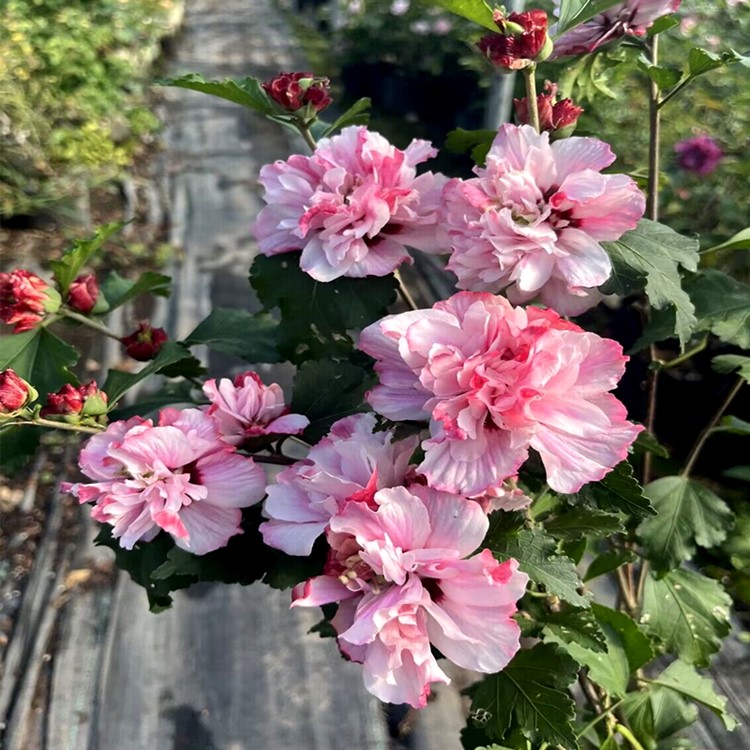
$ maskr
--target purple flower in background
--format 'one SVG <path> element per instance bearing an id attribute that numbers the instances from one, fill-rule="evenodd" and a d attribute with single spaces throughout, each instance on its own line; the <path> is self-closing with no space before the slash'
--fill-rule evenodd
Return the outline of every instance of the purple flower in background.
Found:
<path id="1" fill-rule="evenodd" d="M 626 0 L 626 2 L 616 5 L 564 33 L 555 41 L 551 59 L 572 55 L 585 54 L 593 51 L 605 44 L 626 35 L 644 36 L 654 21 L 662 16 L 675 12 L 679 7 L 682 0 Z"/>
<path id="2" fill-rule="evenodd" d="M 677 162 L 682 169 L 700 175 L 706 175 L 712 173 L 722 159 L 724 154 L 720 146 L 711 136 L 705 134 L 696 137 L 685 139 L 675 144 L 674 150 L 677 155 Z"/>

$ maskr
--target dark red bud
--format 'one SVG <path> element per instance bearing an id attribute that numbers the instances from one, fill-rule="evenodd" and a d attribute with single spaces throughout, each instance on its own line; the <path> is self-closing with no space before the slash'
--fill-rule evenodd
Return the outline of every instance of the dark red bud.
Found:
<path id="1" fill-rule="evenodd" d="M 99 289 L 96 277 L 92 274 L 84 274 L 77 277 L 71 284 L 69 288 L 67 304 L 74 310 L 86 315 L 92 311 L 95 306 L 99 296 Z"/>
<path id="2" fill-rule="evenodd" d="M 535 61 L 545 59 L 551 52 L 552 47 L 547 32 L 547 16 L 546 11 L 536 9 L 520 13 L 515 12 L 506 17 L 501 11 L 495 11 L 494 20 L 501 33 L 485 35 L 478 43 L 479 51 L 496 66 L 509 70 L 518 70 L 528 67 Z"/>
<path id="3" fill-rule="evenodd" d="M 320 112 L 332 102 L 328 92 L 329 84 L 328 79 L 314 77 L 312 73 L 306 72 L 297 72 L 293 73 L 283 73 L 261 85 L 272 100 L 284 109 L 293 112 L 298 110 L 310 104 L 316 112 Z"/>
<path id="4" fill-rule="evenodd" d="M 161 328 L 153 328 L 148 322 L 142 321 L 133 333 L 120 339 L 121 343 L 126 347 L 126 351 L 129 356 L 139 361 L 147 361 L 152 359 L 157 356 L 163 345 L 168 339 L 166 332 Z"/>

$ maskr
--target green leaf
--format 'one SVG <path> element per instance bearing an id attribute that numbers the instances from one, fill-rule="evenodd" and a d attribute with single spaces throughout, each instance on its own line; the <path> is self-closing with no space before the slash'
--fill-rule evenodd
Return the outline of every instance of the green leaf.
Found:
<path id="1" fill-rule="evenodd" d="M 697 320 L 696 331 L 708 330 L 724 342 L 750 350 L 750 285 L 742 283 L 719 271 L 706 268 L 691 278 L 685 283 L 685 288 L 695 305 Z"/>
<path id="2" fill-rule="evenodd" d="M 59 260 L 50 261 L 50 266 L 59 287 L 60 294 L 64 300 L 69 286 L 80 273 L 83 268 L 112 235 L 119 231 L 125 224 L 121 222 L 116 222 L 103 225 L 89 239 L 74 240 L 72 246 L 66 250 Z"/>
<path id="3" fill-rule="evenodd" d="M 592 502 L 602 509 L 616 511 L 632 516 L 643 517 L 651 515 L 655 512 L 649 500 L 644 494 L 641 486 L 635 478 L 632 467 L 629 462 L 623 461 L 600 481 L 587 484 L 574 496 L 584 501 Z"/>
<path id="4" fill-rule="evenodd" d="M 618 0 L 561 0 L 558 12 L 557 36 L 572 28 L 581 24 L 597 15 L 618 4 Z"/>
<path id="5" fill-rule="evenodd" d="M 678 695 L 664 688 L 654 687 L 647 691 L 629 693 L 622 704 L 621 709 L 635 735 L 646 747 L 662 750 L 665 746 L 664 742 L 680 731 L 694 723 L 699 716 L 695 706 L 689 704 Z M 667 747 L 676 747 L 670 743 Z"/>
<path id="6" fill-rule="evenodd" d="M 577 663 L 555 646 L 550 644 L 539 644 L 531 649 L 519 651 L 502 672 L 487 677 L 468 691 L 472 697 L 471 711 L 488 719 L 480 725 L 490 738 L 502 740 L 515 720 L 524 734 L 534 743 L 548 742 L 552 745 L 561 745 L 569 750 L 576 750 L 579 746 L 571 723 L 575 716 L 575 706 L 566 689 L 576 678 L 578 670 Z"/>
<path id="7" fill-rule="evenodd" d="M 618 515 L 598 511 L 582 507 L 567 510 L 562 514 L 544 522 L 545 531 L 557 539 L 578 539 L 584 536 L 589 537 L 607 536 L 625 531 L 622 522 Z"/>
<path id="8" fill-rule="evenodd" d="M 656 65 L 652 64 L 645 55 L 641 55 L 638 60 L 638 67 L 643 72 L 661 89 L 671 88 L 679 82 L 682 77 L 682 73 L 680 70 L 670 67 Z"/>
<path id="9" fill-rule="evenodd" d="M 27 332 L 0 337 L 0 370 L 11 368 L 22 378 L 28 381 L 38 390 L 40 402 L 45 403 L 47 394 L 56 392 L 64 383 L 76 383 L 76 378 L 68 368 L 76 363 L 79 356 L 76 350 L 46 328 L 38 327 Z"/>
<path id="10" fill-rule="evenodd" d="M 448 150 L 457 153 L 470 153 L 472 159 L 478 166 L 483 166 L 486 160 L 486 156 L 497 133 L 497 130 L 466 130 L 462 128 L 458 128 L 449 132 L 446 137 L 445 146 Z"/>
<path id="11" fill-rule="evenodd" d="M 647 430 L 643 430 L 638 436 L 633 446 L 634 450 L 639 450 L 652 453 L 663 458 L 669 458 L 670 455 L 668 450 L 649 432 Z"/>
<path id="12" fill-rule="evenodd" d="M 310 424 L 303 433 L 303 439 L 314 444 L 327 433 L 332 423 L 346 416 L 363 411 L 368 408 L 364 397 L 367 390 L 372 386 L 371 377 L 364 369 L 348 363 L 325 361 L 307 361 L 298 369 L 295 379 L 291 407 L 292 413 L 300 413 L 308 417 Z"/>
<path id="13" fill-rule="evenodd" d="M 100 290 L 107 302 L 110 310 L 120 306 L 134 298 L 142 294 L 148 293 L 164 297 L 169 296 L 171 280 L 169 276 L 151 272 L 144 272 L 135 280 L 127 279 L 114 271 L 106 276 L 100 285 Z"/>
<path id="14" fill-rule="evenodd" d="M 736 719 L 726 709 L 727 698 L 717 694 L 714 689 L 714 683 L 710 678 L 700 675 L 693 666 L 680 660 L 671 663 L 657 678 L 647 680 L 651 684 L 661 686 L 685 696 L 709 709 L 722 720 L 727 731 L 733 731 L 737 725 Z"/>
<path id="15" fill-rule="evenodd" d="M 111 369 L 102 388 L 107 394 L 109 399 L 109 407 L 111 411 L 123 395 L 137 383 L 171 365 L 182 360 L 192 357 L 189 350 L 177 342 L 166 342 L 162 348 L 156 358 L 137 372 L 129 372 Z"/>
<path id="16" fill-rule="evenodd" d="M 108 416 L 111 421 L 118 420 L 124 420 L 136 415 L 147 417 L 157 412 L 164 407 L 177 405 L 196 406 L 196 401 L 192 398 L 193 383 L 183 380 L 168 382 L 159 391 L 139 399 L 137 403 L 117 408 L 109 412 Z"/>
<path id="17" fill-rule="evenodd" d="M 630 550 L 622 550 L 603 553 L 595 558 L 589 566 L 583 578 L 583 582 L 587 582 L 605 574 L 612 572 L 624 564 L 636 561 L 638 557 Z"/>
<path id="18" fill-rule="evenodd" d="M 493 20 L 493 13 L 489 6 L 482 0 L 432 0 L 433 4 L 443 8 L 455 14 L 463 17 L 477 24 L 497 33 L 499 31 L 497 26 Z"/>
<path id="19" fill-rule="evenodd" d="M 712 429 L 711 432 L 727 432 L 731 434 L 741 435 L 743 436 L 750 435 L 750 422 L 738 418 L 730 415 L 722 418 L 720 425 Z"/>
<path id="20" fill-rule="evenodd" d="M 742 481 L 750 482 L 750 465 L 741 465 L 730 468 L 723 472 L 723 476 Z"/>
<path id="21" fill-rule="evenodd" d="M 680 20 L 673 15 L 666 15 L 657 19 L 648 30 L 648 36 L 653 37 L 680 24 Z"/>
<path id="22" fill-rule="evenodd" d="M 720 355 L 712 358 L 712 367 L 715 371 L 728 374 L 735 372 L 746 381 L 750 383 L 750 357 L 741 355 Z"/>
<path id="23" fill-rule="evenodd" d="M 206 81 L 202 75 L 194 73 L 190 73 L 180 77 L 174 78 L 159 79 L 155 81 L 156 85 L 179 87 L 204 93 L 233 102 L 266 115 L 277 114 L 277 109 L 268 97 L 257 79 L 250 77 L 239 79 L 231 79 L 227 78 L 221 81 Z"/>
<path id="24" fill-rule="evenodd" d="M 356 102 L 329 126 L 323 131 L 319 137 L 328 137 L 347 126 L 353 125 L 368 124 L 370 116 L 368 111 L 371 106 L 371 99 L 366 97 L 360 99 Z"/>
<path id="25" fill-rule="evenodd" d="M 573 608 L 569 607 L 558 612 L 549 612 L 545 609 L 543 614 L 536 618 L 537 622 L 541 622 L 544 626 L 542 631 L 544 640 L 557 643 L 566 651 L 566 644 L 574 644 L 595 652 L 606 652 L 607 647 L 604 635 L 595 618 L 593 612 L 589 609 Z"/>
<path id="26" fill-rule="evenodd" d="M 730 631 L 729 614 L 731 599 L 723 588 L 717 581 L 684 569 L 668 572 L 661 580 L 650 574 L 646 579 L 640 625 L 650 635 L 658 639 L 666 652 L 675 654 L 687 662 L 700 666 L 706 666 L 710 655 L 720 649 L 721 641 Z"/>
<path id="27" fill-rule="evenodd" d="M 690 271 L 696 271 L 698 262 L 698 241 L 681 235 L 662 224 L 642 219 L 636 228 L 624 234 L 618 241 L 602 243 L 610 256 L 613 266 L 613 276 L 602 288 L 603 292 L 629 295 L 644 288 L 651 304 L 655 309 L 672 308 L 675 314 L 674 332 L 684 347 L 696 325 L 695 307 L 688 294 L 682 287 L 680 268 Z"/>
<path id="28" fill-rule="evenodd" d="M 572 657 L 575 661 L 589 669 L 589 677 L 612 696 L 623 697 L 627 692 L 629 680 L 633 673 L 654 656 L 649 640 L 638 628 L 635 622 L 625 614 L 594 603 L 591 610 L 606 641 L 606 649 L 593 650 L 575 641 L 561 643 L 555 639 Z"/>
<path id="29" fill-rule="evenodd" d="M 188 335 L 184 343 L 189 346 L 203 344 L 214 350 L 236 356 L 251 363 L 274 363 L 282 361 L 276 347 L 276 338 L 278 323 L 269 313 L 259 313 L 253 314 L 241 309 L 216 308 Z"/>
<path id="30" fill-rule="evenodd" d="M 750 57 L 744 56 L 732 50 L 721 53 L 716 53 L 698 48 L 694 48 L 689 51 L 687 75 L 691 79 L 715 69 L 736 63 L 740 63 L 746 67 L 750 67 Z"/>
<path id="31" fill-rule="evenodd" d="M 522 529 L 515 533 L 507 534 L 488 533 L 484 545 L 491 550 L 494 556 L 501 561 L 513 558 L 518 561 L 520 570 L 528 574 L 533 582 L 543 585 L 548 592 L 578 607 L 590 607 L 591 593 L 582 594 L 578 592 L 582 585 L 573 562 L 569 557 L 556 555 L 554 551 L 556 546 L 554 541 L 538 529 Z"/>
<path id="32" fill-rule="evenodd" d="M 363 328 L 386 314 L 389 305 L 395 301 L 397 283 L 394 277 L 342 278 L 326 283 L 318 282 L 300 269 L 298 253 L 287 253 L 271 257 L 257 256 L 251 270 L 251 283 L 266 311 L 278 306 L 281 312 L 281 322 L 279 326 L 279 352 L 294 363 L 317 358 L 349 358 L 353 345 L 349 331 Z"/>
<path id="33" fill-rule="evenodd" d="M 701 251 L 700 255 L 705 255 L 719 251 L 729 250 L 750 249 L 750 227 L 744 229 L 732 236 L 729 240 Z"/>
<path id="34" fill-rule="evenodd" d="M 701 484 L 685 476 L 671 476 L 658 479 L 645 487 L 644 491 L 652 501 L 657 514 L 641 523 L 637 531 L 645 551 L 645 555 L 652 563 L 655 570 L 664 571 L 676 568 L 680 563 L 693 557 L 697 546 L 708 549 L 719 544 L 725 539 L 733 519 L 733 514 L 723 500 Z"/>

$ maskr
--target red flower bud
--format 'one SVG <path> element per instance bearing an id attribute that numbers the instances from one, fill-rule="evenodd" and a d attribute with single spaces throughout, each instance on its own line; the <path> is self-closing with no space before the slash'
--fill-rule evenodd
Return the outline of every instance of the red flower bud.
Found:
<path id="1" fill-rule="evenodd" d="M 100 390 L 95 381 L 91 381 L 87 384 L 76 387 L 70 384 L 64 384 L 57 393 L 49 394 L 47 398 L 47 404 L 40 410 L 40 417 L 49 418 L 63 417 L 65 421 L 79 422 L 80 417 L 90 416 L 94 417 L 106 414 L 108 401 L 106 393 Z"/>
<path id="2" fill-rule="evenodd" d="M 47 399 L 47 404 L 41 409 L 40 416 L 45 418 L 52 416 L 56 416 L 77 415 L 81 413 L 83 406 L 83 398 L 78 388 L 70 384 L 65 384 L 55 393 L 48 394 Z"/>
<path id="3" fill-rule="evenodd" d="M 540 130 L 550 132 L 556 139 L 570 136 L 574 130 L 578 119 L 584 110 L 568 98 L 555 102 L 558 86 L 548 81 L 545 84 L 545 93 L 537 95 L 537 103 L 540 125 Z M 514 107 L 518 124 L 529 124 L 528 98 L 514 99 Z"/>
<path id="4" fill-rule="evenodd" d="M 294 112 L 308 105 L 316 112 L 320 112 L 332 102 L 328 92 L 329 86 L 328 78 L 315 78 L 312 73 L 304 72 L 296 72 L 294 73 L 282 73 L 278 76 L 261 84 L 271 99 L 287 111 Z"/>
<path id="5" fill-rule="evenodd" d="M 31 402 L 35 400 L 38 395 L 36 390 L 26 381 L 21 378 L 10 368 L 0 371 L 0 418 L 15 414 Z"/>
<path id="6" fill-rule="evenodd" d="M 161 328 L 153 328 L 148 322 L 142 321 L 133 333 L 120 339 L 121 343 L 126 347 L 126 351 L 129 356 L 139 361 L 147 361 L 152 359 L 157 356 L 163 345 L 168 339 L 166 332 Z"/>
<path id="7" fill-rule="evenodd" d="M 92 274 L 84 274 L 79 276 L 70 284 L 67 303 L 70 308 L 85 315 L 89 314 L 95 306 L 99 296 L 99 289 L 96 277 Z"/>
<path id="8" fill-rule="evenodd" d="M 521 13 L 513 12 L 506 18 L 501 11 L 496 10 L 493 17 L 496 24 L 500 30 L 501 34 L 488 34 L 479 41 L 478 48 L 495 66 L 509 70 L 518 70 L 528 67 L 536 61 L 546 59 L 552 51 L 552 43 L 547 34 L 547 14 L 542 10 L 536 9 Z"/>
<path id="9" fill-rule="evenodd" d="M 60 297 L 58 293 L 37 275 L 23 269 L 19 269 L 8 273 L 0 273 L 0 321 L 10 325 L 14 325 L 14 333 L 20 333 L 34 328 L 47 313 L 56 311 L 60 305 Z"/>

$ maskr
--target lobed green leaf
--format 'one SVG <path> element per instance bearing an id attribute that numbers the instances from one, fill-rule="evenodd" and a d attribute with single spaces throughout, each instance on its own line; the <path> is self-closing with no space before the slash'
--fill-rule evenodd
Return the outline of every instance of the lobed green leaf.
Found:
<path id="1" fill-rule="evenodd" d="M 251 313 L 241 309 L 215 308 L 187 337 L 184 342 L 188 346 L 203 344 L 214 350 L 235 356 L 252 363 L 275 363 L 282 361 L 277 349 L 277 336 L 278 322 L 268 313 Z"/>
<path id="2" fill-rule="evenodd" d="M 271 257 L 257 256 L 251 270 L 251 283 L 266 311 L 278 307 L 282 314 L 279 328 L 278 350 L 282 356 L 295 363 L 300 363 L 308 359 L 349 358 L 354 345 L 348 332 L 360 329 L 384 316 L 388 308 L 395 300 L 397 283 L 394 277 L 340 278 L 328 283 L 318 282 L 299 268 L 299 253 L 288 253 Z"/>
<path id="3" fill-rule="evenodd" d="M 736 371 L 738 375 L 748 382 L 750 382 L 750 357 L 741 355 L 720 355 L 712 358 L 712 366 L 715 371 L 728 374 Z"/>
<path id="4" fill-rule="evenodd" d="M 371 106 L 371 99 L 366 97 L 360 99 L 356 102 L 331 124 L 326 127 L 317 138 L 328 137 L 347 126 L 353 125 L 368 124 L 370 116 L 368 111 Z"/>
<path id="5" fill-rule="evenodd" d="M 698 241 L 681 235 L 662 224 L 642 219 L 636 228 L 624 234 L 618 241 L 602 243 L 612 260 L 613 275 L 601 289 L 606 293 L 629 295 L 644 289 L 653 308 L 658 310 L 668 308 L 674 312 L 673 332 L 684 347 L 696 326 L 695 306 L 687 292 L 683 289 L 680 268 L 696 272 L 698 263 Z"/>
<path id="6" fill-rule="evenodd" d="M 292 412 L 306 415 L 311 422 L 302 435 L 307 442 L 315 443 L 327 434 L 333 422 L 346 416 L 366 410 L 368 406 L 365 400 L 365 393 L 373 385 L 370 373 L 361 368 L 349 363 L 325 361 L 307 361 L 298 369 L 295 379 L 291 407 Z"/>
<path id="7" fill-rule="evenodd" d="M 179 87 L 204 93 L 236 103 L 263 114 L 270 115 L 277 114 L 277 109 L 262 88 L 258 79 L 247 77 L 240 79 L 225 79 L 221 81 L 207 81 L 201 74 L 189 73 L 180 77 L 159 79 L 155 81 L 156 85 Z"/>
<path id="8" fill-rule="evenodd" d="M 575 706 L 566 689 L 576 678 L 579 668 L 576 662 L 553 644 L 538 644 L 531 649 L 519 651 L 502 672 L 487 677 L 468 691 L 472 697 L 471 711 L 487 718 L 481 725 L 484 732 L 492 739 L 502 740 L 515 720 L 525 736 L 534 743 L 546 742 L 573 750 L 579 747 L 571 722 L 575 717 Z"/>
<path id="9" fill-rule="evenodd" d="M 645 487 L 644 491 L 653 503 L 657 515 L 641 522 L 637 531 L 647 557 L 656 571 L 666 571 L 676 568 L 684 561 L 692 558 L 697 546 L 708 549 L 723 542 L 733 522 L 733 514 L 724 501 L 701 484 L 685 476 L 671 476 L 658 479 Z"/>
<path id="10" fill-rule="evenodd" d="M 157 373 L 174 364 L 192 357 L 190 351 L 182 345 L 176 342 L 166 342 L 156 357 L 137 372 L 128 372 L 115 369 L 111 369 L 102 388 L 107 394 L 109 399 L 109 410 L 114 409 L 117 403 L 127 391 L 139 382 L 152 375 Z"/>
<path id="11" fill-rule="evenodd" d="M 493 13 L 488 4 L 482 0 L 430 0 L 433 4 L 443 8 L 448 11 L 472 21 L 477 24 L 497 33 L 499 29 L 493 20 Z"/>
<path id="12" fill-rule="evenodd" d="M 722 640 L 730 631 L 729 614 L 731 599 L 723 588 L 717 581 L 683 568 L 669 572 L 658 580 L 652 573 L 646 578 L 640 624 L 645 632 L 659 640 L 662 647 L 665 651 L 676 655 L 688 663 L 703 666 L 707 665 L 709 656 L 719 650 Z"/>
<path id="13" fill-rule="evenodd" d="M 169 296 L 171 280 L 168 276 L 149 271 L 142 273 L 136 280 L 126 279 L 113 270 L 104 278 L 100 285 L 100 290 L 107 302 L 110 310 L 120 306 L 142 294 L 148 293 L 164 297 Z"/>
<path id="14" fill-rule="evenodd" d="M 74 240 L 72 246 L 66 250 L 59 260 L 49 261 L 61 295 L 64 300 L 69 287 L 84 267 L 111 236 L 120 231 L 125 224 L 122 222 L 114 222 L 101 226 L 90 238 Z"/>
<path id="15" fill-rule="evenodd" d="M 727 698 L 719 695 L 715 692 L 713 681 L 709 678 L 699 674 L 693 666 L 679 659 L 667 667 L 658 677 L 648 680 L 650 684 L 664 687 L 706 707 L 719 717 L 723 722 L 727 731 L 733 731 L 737 725 L 735 717 L 726 710 Z"/>
<path id="16" fill-rule="evenodd" d="M 522 529 L 516 532 L 506 534 L 489 532 L 483 545 L 491 550 L 494 556 L 501 561 L 513 558 L 518 561 L 520 570 L 528 574 L 533 582 L 543 585 L 548 592 L 578 607 L 590 607 L 591 593 L 580 594 L 582 584 L 573 561 L 568 557 L 555 554 L 556 543 L 553 539 L 545 535 L 541 529 L 535 529 Z"/>
<path id="17" fill-rule="evenodd" d="M 69 368 L 78 361 L 79 353 L 71 346 L 45 328 L 38 327 L 29 331 L 0 337 L 0 370 L 11 368 L 22 378 L 28 381 L 38 390 L 40 402 L 45 403 L 47 394 L 56 392 L 63 384 L 78 382 Z"/>
<path id="18" fill-rule="evenodd" d="M 589 20 L 599 14 L 618 4 L 622 0 L 561 0 L 558 11 L 557 36 Z"/>

